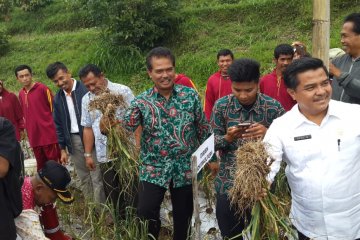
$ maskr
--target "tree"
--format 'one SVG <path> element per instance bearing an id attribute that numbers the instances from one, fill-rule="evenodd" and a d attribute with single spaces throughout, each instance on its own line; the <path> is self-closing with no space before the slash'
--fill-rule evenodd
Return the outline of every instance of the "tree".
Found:
<path id="1" fill-rule="evenodd" d="M 91 14 L 96 22 L 104 28 L 104 36 L 110 41 L 112 45 L 133 46 L 142 50 L 146 50 L 160 43 L 176 30 L 180 19 L 180 18 L 177 12 L 179 0 L 159 0 L 155 1 L 151 0 L 124 0 L 120 1 L 114 0 L 91 0 L 87 2 Z"/>

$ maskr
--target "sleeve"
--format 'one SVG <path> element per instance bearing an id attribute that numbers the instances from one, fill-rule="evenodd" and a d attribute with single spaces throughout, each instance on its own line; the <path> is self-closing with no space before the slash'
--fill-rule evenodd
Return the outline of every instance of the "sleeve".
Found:
<path id="1" fill-rule="evenodd" d="M 53 112 L 53 95 L 51 91 L 48 87 L 44 85 L 45 87 L 44 91 L 45 89 L 45 91 L 47 102 L 50 108 L 50 111 Z"/>
<path id="2" fill-rule="evenodd" d="M 0 124 L 0 156 L 8 160 L 11 166 L 14 166 L 16 157 L 17 147 L 18 142 L 17 142 L 15 133 L 15 129 L 11 122 L 5 118 L 1 118 L 3 119 L 3 124 Z"/>
<path id="3" fill-rule="evenodd" d="M 53 108 L 53 117 L 56 129 L 56 132 L 59 144 L 61 149 L 65 149 L 66 147 L 65 139 L 64 135 L 64 131 L 62 121 L 63 117 L 67 117 L 65 116 L 61 116 L 61 114 L 60 103 L 57 101 L 61 101 L 60 97 L 54 99 Z"/>
<path id="4" fill-rule="evenodd" d="M 211 125 L 213 129 L 214 133 L 215 143 L 215 150 L 230 149 L 236 149 L 237 147 L 236 141 L 235 141 L 231 143 L 227 142 L 224 137 L 225 137 L 227 129 L 227 126 L 224 114 L 221 106 L 219 102 L 217 102 L 214 107 L 213 111 L 211 115 Z"/>
<path id="5" fill-rule="evenodd" d="M 195 105 L 195 125 L 197 133 L 197 136 L 200 143 L 201 144 L 206 141 L 207 138 L 210 137 L 213 132 L 211 126 L 207 120 L 201 106 L 201 102 L 198 94 L 194 90 L 194 96 L 195 102 L 194 107 Z M 217 161 L 215 153 L 210 160 L 212 162 Z"/>
<path id="6" fill-rule="evenodd" d="M 135 97 L 133 93 L 129 87 L 125 87 L 125 90 L 124 88 L 121 92 L 117 93 L 120 94 L 124 97 L 125 103 L 126 101 L 127 106 L 130 106 Z M 116 116 L 117 120 L 118 120 L 122 121 L 124 114 L 124 113 L 123 109 L 118 108 L 116 112 Z"/>
<path id="7" fill-rule="evenodd" d="M 139 100 L 135 99 L 134 99 L 130 106 L 126 111 L 124 115 L 123 121 L 123 126 L 130 131 L 135 131 L 140 124 L 141 126 L 142 117 Z"/>
<path id="8" fill-rule="evenodd" d="M 215 99 L 213 89 L 211 86 L 212 77 L 211 79 L 211 76 L 208 80 L 206 87 L 205 94 L 204 112 L 205 112 L 206 117 L 210 122 L 211 113 L 214 105 Z"/>
<path id="9" fill-rule="evenodd" d="M 340 86 L 342 86 L 346 94 L 354 98 L 360 99 L 359 93 L 360 91 L 360 70 L 359 61 L 357 61 L 353 63 L 353 68 L 351 72 L 342 72 L 337 80 Z M 337 67 L 339 66 L 338 60 L 339 62 L 341 58 L 337 58 L 333 60 L 333 64 Z"/>
<path id="10" fill-rule="evenodd" d="M 197 90 L 197 89 L 195 85 L 191 79 L 184 75 L 181 79 L 181 84 L 188 87 L 193 88 L 196 92 Z"/>
<path id="11" fill-rule="evenodd" d="M 264 83 L 265 79 L 263 76 L 260 80 L 259 86 L 260 92 L 260 93 L 264 93 Z"/>
<path id="12" fill-rule="evenodd" d="M 25 128 L 24 124 L 24 120 L 23 113 L 19 100 L 16 96 L 17 95 L 13 94 L 14 99 L 13 101 L 15 110 L 15 114 L 17 125 L 17 127 L 21 130 L 23 130 Z"/>
<path id="13" fill-rule="evenodd" d="M 276 121 L 275 124 L 272 124 L 267 131 L 263 141 L 270 157 L 269 162 L 273 160 L 273 162 L 270 167 L 270 172 L 267 177 L 267 180 L 271 183 L 273 182 L 277 173 L 279 172 L 283 155 L 283 145 L 278 133 Z"/>
<path id="14" fill-rule="evenodd" d="M 88 108 L 89 104 L 89 93 L 88 93 L 84 95 L 82 99 L 82 106 L 81 121 L 81 125 L 84 127 L 92 127 L 92 122 L 89 110 Z"/>

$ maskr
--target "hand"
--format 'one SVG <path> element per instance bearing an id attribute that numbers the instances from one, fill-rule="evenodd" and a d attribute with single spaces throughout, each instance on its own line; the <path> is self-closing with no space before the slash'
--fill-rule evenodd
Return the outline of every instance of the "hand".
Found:
<path id="1" fill-rule="evenodd" d="M 23 128 L 21 131 L 20 129 L 20 140 L 25 140 L 26 138 L 26 134 Z"/>
<path id="2" fill-rule="evenodd" d="M 219 169 L 220 167 L 218 162 L 209 162 L 207 165 L 208 168 L 211 172 L 213 177 L 216 177 L 217 173 L 218 175 Z"/>
<path id="3" fill-rule="evenodd" d="M 117 122 L 116 120 L 105 115 L 100 119 L 100 123 L 99 125 L 100 131 L 103 135 L 107 135 L 109 132 L 110 128 L 116 124 Z"/>
<path id="4" fill-rule="evenodd" d="M 335 67 L 335 65 L 330 62 L 329 63 L 329 74 L 334 76 L 338 78 L 340 76 L 341 72 L 341 70 L 339 68 Z"/>
<path id="5" fill-rule="evenodd" d="M 242 129 L 236 126 L 232 126 L 227 129 L 227 132 L 225 136 L 224 137 L 226 141 L 230 143 L 234 141 L 239 138 L 241 138 L 243 131 Z"/>
<path id="6" fill-rule="evenodd" d="M 68 155 L 65 149 L 62 149 L 61 152 L 60 162 L 62 165 L 66 165 L 68 162 Z"/>
<path id="7" fill-rule="evenodd" d="M 86 167 L 90 170 L 88 171 L 95 171 L 96 167 L 95 163 L 92 157 L 87 157 L 85 159 L 86 163 Z"/>
<path id="8" fill-rule="evenodd" d="M 265 136 L 267 129 L 265 126 L 259 123 L 255 123 L 250 126 L 250 127 L 246 129 L 244 134 L 242 134 L 242 138 L 245 139 L 254 139 L 258 138 L 262 139 Z"/>

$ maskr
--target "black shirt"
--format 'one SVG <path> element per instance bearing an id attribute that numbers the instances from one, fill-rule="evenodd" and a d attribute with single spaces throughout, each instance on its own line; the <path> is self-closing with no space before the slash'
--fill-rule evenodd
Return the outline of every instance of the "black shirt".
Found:
<path id="1" fill-rule="evenodd" d="M 9 120 L 3 118 L 4 120 L 0 119 L 0 156 L 6 159 L 9 163 L 9 170 L 7 174 L 4 178 L 0 178 L 0 240 L 11 240 L 16 239 L 16 230 L 14 220 L 14 212 L 12 200 L 14 196 L 18 202 L 20 194 L 20 201 L 21 199 L 21 190 L 19 182 L 19 174 L 14 170 L 19 168 L 18 157 L 18 143 L 16 139 L 14 127 Z"/>

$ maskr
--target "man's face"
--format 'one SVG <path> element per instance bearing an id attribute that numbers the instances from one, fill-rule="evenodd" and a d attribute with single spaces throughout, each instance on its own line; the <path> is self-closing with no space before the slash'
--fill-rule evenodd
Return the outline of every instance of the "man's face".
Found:
<path id="1" fill-rule="evenodd" d="M 343 50 L 348 54 L 354 57 L 358 57 L 360 52 L 360 34 L 358 34 L 353 31 L 354 23 L 352 22 L 345 22 L 343 26 L 341 32 L 341 43 L 343 47 Z"/>
<path id="2" fill-rule="evenodd" d="M 257 97 L 258 87 L 258 83 L 252 81 L 250 82 L 232 82 L 232 92 L 236 98 L 237 98 L 241 105 L 245 105 L 246 106 L 251 105 L 255 103 Z"/>
<path id="3" fill-rule="evenodd" d="M 16 75 L 17 80 L 21 83 L 23 87 L 27 88 L 31 87 L 32 83 L 32 75 L 29 71 L 28 69 L 23 69 L 25 70 L 21 70 L 17 72 L 17 77 Z"/>
<path id="4" fill-rule="evenodd" d="M 233 60 L 231 56 L 232 55 L 227 55 L 225 56 L 219 56 L 219 60 L 218 58 L 217 63 L 220 69 L 221 73 L 226 74 L 227 74 L 228 69 L 231 64 L 232 64 Z"/>
<path id="5" fill-rule="evenodd" d="M 170 90 L 172 89 L 174 85 L 175 73 L 175 68 L 172 63 L 172 62 L 169 58 L 163 57 L 157 58 L 159 57 L 152 57 L 151 61 L 152 69 L 147 71 L 155 86 L 159 91 L 165 91 Z"/>
<path id="6" fill-rule="evenodd" d="M 62 69 L 60 69 L 55 75 L 52 80 L 52 81 L 57 87 L 62 89 L 69 93 L 71 92 L 73 85 L 73 81 L 71 78 L 71 74 L 67 72 Z"/>
<path id="7" fill-rule="evenodd" d="M 288 65 L 292 62 L 293 58 L 293 56 L 292 55 L 288 55 L 280 54 L 278 59 L 275 58 L 274 61 L 276 65 L 276 69 L 282 73 L 284 72 Z"/>
<path id="8" fill-rule="evenodd" d="M 42 183 L 37 185 L 34 190 L 34 197 L 36 205 L 41 206 L 56 202 L 57 196 L 56 192 L 49 188 L 46 184 Z"/>
<path id="9" fill-rule="evenodd" d="M 94 73 L 90 72 L 89 73 L 89 74 L 81 79 L 86 88 L 92 93 L 96 95 L 98 94 L 106 88 L 105 83 L 105 78 L 103 74 L 102 74 L 99 76 L 95 76 Z"/>
<path id="10" fill-rule="evenodd" d="M 315 70 L 309 70 L 305 72 L 298 74 L 297 77 L 299 83 L 295 90 L 289 89 L 287 90 L 292 98 L 297 101 L 300 110 L 306 117 L 311 116 L 318 116 L 326 113 L 332 92 L 330 81 L 323 68 L 319 68 Z"/>

